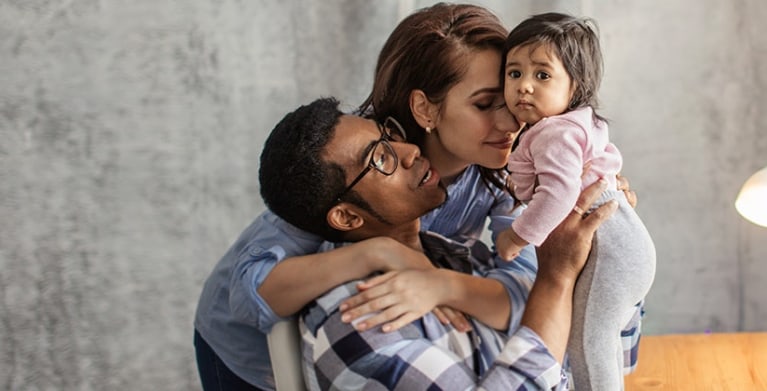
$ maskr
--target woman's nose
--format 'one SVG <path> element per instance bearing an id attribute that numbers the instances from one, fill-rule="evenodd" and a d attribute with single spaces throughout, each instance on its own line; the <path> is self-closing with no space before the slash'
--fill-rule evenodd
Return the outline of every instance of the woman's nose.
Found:
<path id="1" fill-rule="evenodd" d="M 506 105 L 497 109 L 494 114 L 495 118 L 495 127 L 500 131 L 505 133 L 512 132 L 516 132 L 520 126 L 518 122 L 515 117 L 511 113 Z"/>

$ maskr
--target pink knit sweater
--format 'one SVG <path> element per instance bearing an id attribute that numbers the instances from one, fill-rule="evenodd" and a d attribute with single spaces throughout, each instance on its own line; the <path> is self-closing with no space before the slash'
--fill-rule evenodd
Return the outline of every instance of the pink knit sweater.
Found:
<path id="1" fill-rule="evenodd" d="M 593 111 L 589 106 L 556 116 L 544 118 L 523 133 L 518 146 L 510 155 L 508 166 L 515 187 L 514 191 L 517 199 L 529 205 L 511 226 L 522 239 L 535 245 L 540 245 L 554 228 L 570 213 L 582 189 L 602 178 L 609 182 L 608 189 L 616 189 L 616 174 L 621 170 L 622 158 L 617 148 L 609 140 L 607 123 L 593 118 Z M 583 168 L 587 162 L 591 162 L 591 168 L 585 177 L 581 179 Z"/>

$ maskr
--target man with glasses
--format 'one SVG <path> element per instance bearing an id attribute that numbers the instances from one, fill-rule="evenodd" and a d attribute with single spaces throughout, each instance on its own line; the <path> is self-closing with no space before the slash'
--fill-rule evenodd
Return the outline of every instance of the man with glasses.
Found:
<path id="1" fill-rule="evenodd" d="M 402 142 L 404 135 L 394 120 L 386 120 L 383 125 L 355 116 L 341 114 L 334 99 L 320 99 L 289 114 L 273 129 L 263 149 L 259 175 L 262 196 L 271 210 L 291 224 L 336 242 L 357 242 L 376 237 L 389 237 L 417 252 L 426 254 L 435 267 L 425 267 L 414 273 L 443 282 L 485 278 L 487 286 L 500 283 L 530 294 L 525 308 L 515 308 L 506 334 L 472 319 L 472 332 L 462 334 L 430 313 L 394 332 L 386 333 L 379 328 L 360 332 L 351 324 L 342 321 L 339 309 L 341 302 L 357 292 L 355 281 L 340 285 L 307 306 L 300 314 L 307 382 L 311 389 L 341 389 L 370 387 L 376 389 L 464 389 L 480 385 L 488 389 L 566 389 L 566 378 L 561 369 L 569 329 L 573 286 L 586 258 L 594 230 L 616 207 L 608 203 L 585 218 L 575 214 L 568 217 L 540 248 L 538 254 L 538 276 L 533 283 L 536 266 L 512 264 L 489 272 L 493 259 L 440 236 L 419 232 L 419 217 L 444 202 L 446 194 L 437 174 L 415 145 Z M 494 300 L 477 291 L 475 296 L 443 302 L 469 314 L 484 300 Z M 603 189 L 596 184 L 584 192 L 578 205 L 586 210 Z M 503 297 L 497 305 L 499 311 L 510 303 Z M 307 193 L 315 200 L 311 203 L 303 202 Z M 506 275 L 494 278 L 492 272 Z"/>
<path id="2" fill-rule="evenodd" d="M 264 197 L 268 206 L 276 213 L 262 214 L 245 229 L 214 268 L 204 285 L 196 310 L 194 342 L 200 379 L 204 390 L 274 390 L 274 382 L 266 337 L 272 324 L 280 318 L 259 295 L 266 275 L 287 252 L 296 251 L 292 246 L 306 246 L 305 242 L 317 242 L 319 236 L 330 241 L 322 245 L 319 251 L 335 248 L 334 242 L 357 242 L 334 251 L 334 258 L 346 257 L 351 265 L 325 273 L 317 271 L 317 286 L 305 290 L 316 294 L 295 301 L 307 302 L 327 291 L 328 287 L 375 272 L 420 267 L 431 267 L 429 260 L 422 254 L 386 236 L 396 237 L 398 228 L 381 229 L 401 224 L 402 216 L 411 216 L 414 209 L 420 214 L 441 204 L 446 193 L 439 183 L 439 178 L 413 145 L 403 143 L 404 131 L 392 120 L 379 125 L 369 120 L 364 123 L 375 127 L 377 138 L 366 141 L 363 154 L 354 151 L 359 174 L 347 183 L 346 174 L 351 168 L 323 162 L 331 155 L 342 150 L 324 150 L 337 120 L 335 105 L 330 113 L 316 108 L 328 106 L 331 101 L 321 100 L 311 105 L 315 110 L 304 110 L 287 115 L 274 130 L 284 130 L 281 142 L 272 142 L 262 153 L 260 178 Z M 360 197 L 360 190 L 369 187 L 367 179 L 379 175 L 399 180 L 394 174 L 414 165 L 419 168 L 421 177 L 409 184 L 413 191 L 401 194 L 378 193 L 378 197 Z M 262 247 L 264 242 L 280 242 L 285 236 L 292 240 L 282 246 Z M 355 205 L 359 214 L 348 213 L 338 205 Z M 306 292 L 284 291 L 280 295 L 306 295 Z M 329 219 L 344 226 L 339 229 L 328 225 Z M 394 143 L 410 152 L 395 151 Z M 317 254 L 301 256 L 308 260 Z M 301 308 L 294 308 L 291 313 L 297 313 Z M 285 220 L 275 219 L 275 214 Z"/>

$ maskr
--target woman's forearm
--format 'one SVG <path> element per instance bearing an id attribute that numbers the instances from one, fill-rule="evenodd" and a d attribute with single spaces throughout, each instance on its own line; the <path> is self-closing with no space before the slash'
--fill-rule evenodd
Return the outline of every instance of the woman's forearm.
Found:
<path id="1" fill-rule="evenodd" d="M 291 315 L 299 311 L 305 305 L 331 288 L 349 280 L 367 275 L 369 271 L 364 262 L 352 262 L 355 250 L 349 246 L 327 252 L 287 258 L 277 264 L 270 272 L 257 291 L 277 315 L 283 317 Z"/>
<path id="2" fill-rule="evenodd" d="M 507 291 L 501 282 L 491 278 L 487 278 L 465 274 L 440 268 L 439 273 L 444 273 L 444 277 L 450 288 L 446 290 L 447 296 L 442 304 L 458 310 L 495 329 L 505 331 L 508 327 L 511 306 Z"/>
<path id="3" fill-rule="evenodd" d="M 423 254 L 416 252 L 390 238 L 380 237 L 358 242 L 327 252 L 287 258 L 277 264 L 271 271 L 258 289 L 259 293 L 277 315 L 282 317 L 291 315 L 299 311 L 305 305 L 332 288 L 348 281 L 363 278 L 376 271 L 385 271 L 413 267 L 430 267 L 430 263 Z"/>

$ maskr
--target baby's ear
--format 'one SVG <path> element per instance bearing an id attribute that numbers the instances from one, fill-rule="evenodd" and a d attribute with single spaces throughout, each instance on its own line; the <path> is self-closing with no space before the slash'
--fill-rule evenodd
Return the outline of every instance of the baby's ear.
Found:
<path id="1" fill-rule="evenodd" d="M 364 224 L 364 218 L 351 207 L 350 204 L 342 202 L 332 207 L 327 214 L 327 223 L 333 228 L 337 230 L 346 232 L 351 231 L 360 227 Z"/>

